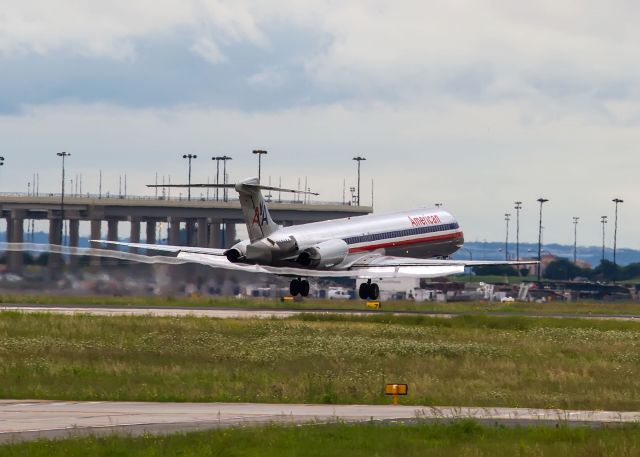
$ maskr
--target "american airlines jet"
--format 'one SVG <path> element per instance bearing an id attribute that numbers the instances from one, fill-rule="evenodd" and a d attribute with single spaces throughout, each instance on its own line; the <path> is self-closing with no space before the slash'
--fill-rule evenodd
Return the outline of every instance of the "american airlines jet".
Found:
<path id="1" fill-rule="evenodd" d="M 349 277 L 367 279 L 359 288 L 359 298 L 375 300 L 379 297 L 379 287 L 375 280 L 392 277 L 415 277 L 426 278 L 461 273 L 468 266 L 507 264 L 514 265 L 536 263 L 509 261 L 473 261 L 451 260 L 446 258 L 463 246 L 464 241 L 462 229 L 451 214 L 439 208 L 424 208 L 387 214 L 361 216 L 283 227 L 272 220 L 261 190 L 298 191 L 260 185 L 257 178 L 248 178 L 236 184 L 224 185 L 192 184 L 191 187 L 234 187 L 238 193 L 249 237 L 228 249 L 221 249 L 93 240 L 91 241 L 174 253 L 178 258 L 214 267 L 280 275 L 292 277 L 290 284 L 290 295 L 309 296 L 309 277 Z M 170 187 L 189 187 L 175 184 Z"/>

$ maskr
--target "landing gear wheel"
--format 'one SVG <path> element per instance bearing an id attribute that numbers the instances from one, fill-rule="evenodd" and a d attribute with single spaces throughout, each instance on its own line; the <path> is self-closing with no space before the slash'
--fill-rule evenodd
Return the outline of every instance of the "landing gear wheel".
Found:
<path id="1" fill-rule="evenodd" d="M 310 289 L 310 285 L 308 281 L 306 280 L 302 280 L 298 282 L 300 286 L 299 288 L 299 292 L 302 297 L 306 297 L 309 295 Z"/>
<path id="2" fill-rule="evenodd" d="M 297 279 L 295 279 L 290 282 L 290 287 L 289 289 L 291 296 L 295 297 L 296 296 L 301 292 L 301 281 Z"/>
<path id="3" fill-rule="evenodd" d="M 369 296 L 370 292 L 370 285 L 367 283 L 361 283 L 359 287 L 359 297 L 364 300 L 367 300 Z"/>
<path id="4" fill-rule="evenodd" d="M 369 298 L 374 301 L 378 299 L 380 295 L 380 292 L 378 284 L 374 283 L 373 283 L 369 285 Z"/>

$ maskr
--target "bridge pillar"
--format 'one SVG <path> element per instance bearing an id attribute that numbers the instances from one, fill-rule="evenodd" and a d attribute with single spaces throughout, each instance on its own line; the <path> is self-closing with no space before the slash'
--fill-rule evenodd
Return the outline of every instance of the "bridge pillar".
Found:
<path id="1" fill-rule="evenodd" d="M 111 219 L 107 219 L 107 241 L 118 241 L 119 236 L 118 229 L 119 224 L 119 220 L 114 218 L 109 218 Z M 114 259 L 110 259 L 107 261 L 103 261 L 103 264 L 112 265 L 117 265 L 119 260 Z M 108 249 L 116 250 L 120 249 L 115 245 L 109 245 Z"/>
<path id="2" fill-rule="evenodd" d="M 49 215 L 49 243 L 53 245 L 62 245 L 61 233 L 62 225 L 62 220 L 54 215 Z M 48 255 L 48 263 L 49 277 L 56 277 L 62 265 L 62 258 L 60 254 L 51 252 Z"/>
<path id="3" fill-rule="evenodd" d="M 6 218 L 6 238 L 7 242 L 11 242 L 12 236 L 12 227 L 13 223 L 10 213 Z"/>
<path id="4" fill-rule="evenodd" d="M 152 220 L 147 220 L 146 223 L 146 243 L 149 244 L 156 244 L 156 233 L 157 229 L 156 225 L 156 221 Z"/>
<path id="5" fill-rule="evenodd" d="M 79 245 L 79 230 L 80 220 L 75 218 L 69 220 L 69 246 L 77 248 Z M 69 262 L 71 267 L 78 267 L 79 257 L 76 255 L 70 255 L 69 258 Z"/>
<path id="6" fill-rule="evenodd" d="M 196 220 L 194 219 L 187 219 L 186 224 L 186 245 L 189 246 L 195 246 L 196 244 Z"/>
<path id="7" fill-rule="evenodd" d="M 197 247 L 207 247 L 208 245 L 207 240 L 208 242 L 208 222 L 207 218 L 198 218 L 197 223 Z"/>
<path id="8" fill-rule="evenodd" d="M 102 220 L 97 219 L 91 219 L 90 222 L 90 236 L 92 240 L 99 240 L 102 238 L 101 231 Z M 101 257 L 91 256 L 90 259 L 90 265 L 97 267 L 101 265 Z"/>
<path id="9" fill-rule="evenodd" d="M 119 221 L 116 219 L 108 219 L 107 224 L 108 222 L 107 240 L 110 241 L 118 241 L 118 227 Z M 110 248 L 115 250 L 115 247 Z"/>
<path id="10" fill-rule="evenodd" d="M 24 243 L 24 220 L 26 212 L 22 210 L 13 210 L 9 219 L 11 227 L 11 237 L 8 242 L 15 243 Z M 23 251 L 11 251 L 7 253 L 7 264 L 9 271 L 19 274 L 23 272 Z"/>
<path id="11" fill-rule="evenodd" d="M 176 218 L 169 218 L 168 223 L 169 221 L 169 236 L 168 245 L 180 245 L 180 220 Z"/>
<path id="12" fill-rule="evenodd" d="M 227 248 L 235 244 L 236 232 L 236 228 L 235 223 L 226 222 L 225 225 L 225 231 L 224 236 L 225 240 L 224 247 Z"/>
<path id="13" fill-rule="evenodd" d="M 130 243 L 140 243 L 141 221 L 137 218 L 130 217 L 129 219 L 131 224 L 130 235 Z M 130 247 L 128 252 L 135 253 L 139 252 L 137 248 Z"/>
<path id="14" fill-rule="evenodd" d="M 209 243 L 209 247 L 214 248 L 219 248 L 223 247 L 221 244 L 221 221 L 217 220 L 212 220 L 210 224 Z"/>

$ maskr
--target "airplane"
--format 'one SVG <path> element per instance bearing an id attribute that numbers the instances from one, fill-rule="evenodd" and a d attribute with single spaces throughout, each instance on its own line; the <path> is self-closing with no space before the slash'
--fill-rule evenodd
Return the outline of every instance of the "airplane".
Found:
<path id="1" fill-rule="evenodd" d="M 310 290 L 308 277 L 345 277 L 367 279 L 359 287 L 359 297 L 364 300 L 378 300 L 380 293 L 379 285 L 374 281 L 395 277 L 412 277 L 427 278 L 462 273 L 467 266 L 496 265 L 523 265 L 537 263 L 530 261 L 476 261 L 454 260 L 447 258 L 463 246 L 464 236 L 461 227 L 452 214 L 440 208 L 422 208 L 379 215 L 374 214 L 323 221 L 285 227 L 274 223 L 261 190 L 299 193 L 318 194 L 262 185 L 254 177 L 242 180 L 235 184 L 172 184 L 171 187 L 221 187 L 236 188 L 249 237 L 227 249 L 222 249 L 96 240 L 91 242 L 173 253 L 180 259 L 219 268 L 273 274 L 291 277 L 290 292 L 292 296 L 308 297 Z M 160 184 L 147 187 L 162 187 Z"/>

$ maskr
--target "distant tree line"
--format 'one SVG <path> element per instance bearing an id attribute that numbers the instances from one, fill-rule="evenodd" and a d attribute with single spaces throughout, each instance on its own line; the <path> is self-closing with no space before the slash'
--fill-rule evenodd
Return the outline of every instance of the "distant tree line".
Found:
<path id="1" fill-rule="evenodd" d="M 632 263 L 625 266 L 617 265 L 610 261 L 604 260 L 594 268 L 582 268 L 565 258 L 560 258 L 549 263 L 546 268 L 542 276 L 546 279 L 555 280 L 573 280 L 577 278 L 584 278 L 588 280 L 599 281 L 619 281 L 640 278 L 640 263 Z M 476 267 L 473 269 L 475 274 L 482 275 L 519 276 L 525 276 L 530 273 L 528 268 L 522 269 L 519 271 L 508 265 L 491 265 Z"/>
<path id="2" fill-rule="evenodd" d="M 548 279 L 557 280 L 572 280 L 576 278 L 583 278 L 596 281 L 620 281 L 640 278 L 640 263 L 632 263 L 625 266 L 617 265 L 610 261 L 604 260 L 594 268 L 580 268 L 567 259 L 563 258 L 552 261 L 546 268 L 543 276 Z"/>

